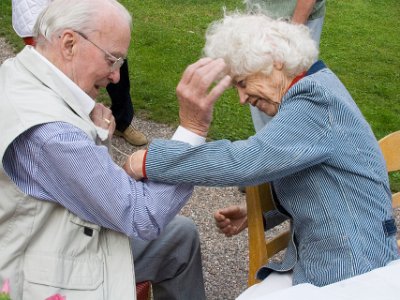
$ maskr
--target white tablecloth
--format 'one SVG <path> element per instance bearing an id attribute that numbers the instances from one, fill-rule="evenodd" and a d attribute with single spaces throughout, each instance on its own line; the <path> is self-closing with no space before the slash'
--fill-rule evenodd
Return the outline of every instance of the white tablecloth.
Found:
<path id="1" fill-rule="evenodd" d="M 283 300 L 356 300 L 360 299 L 365 300 L 400 300 L 400 260 L 397 260 L 385 267 L 379 268 L 367 273 L 357 276 L 329 285 L 322 287 L 317 287 L 311 284 L 301 284 L 265 295 L 266 292 L 259 288 L 256 296 L 253 292 L 250 299 L 242 298 L 240 300 L 270 300 L 272 299 Z"/>

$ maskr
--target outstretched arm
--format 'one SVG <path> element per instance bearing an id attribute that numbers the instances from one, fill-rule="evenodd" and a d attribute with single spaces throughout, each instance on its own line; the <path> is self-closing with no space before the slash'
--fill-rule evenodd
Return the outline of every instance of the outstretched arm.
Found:
<path id="1" fill-rule="evenodd" d="M 183 74 L 181 79 L 177 87 L 176 92 L 180 108 L 179 112 L 180 122 L 180 126 L 201 137 L 206 137 L 212 120 L 213 109 L 215 103 L 222 94 L 231 84 L 231 79 L 228 75 L 221 77 L 226 66 L 225 62 L 221 59 L 202 58 L 187 67 Z M 139 150 L 131 155 L 124 164 L 123 168 L 133 179 L 140 180 L 145 176 L 143 163 L 144 162 L 146 150 Z M 216 85 L 211 88 L 214 83 Z"/>

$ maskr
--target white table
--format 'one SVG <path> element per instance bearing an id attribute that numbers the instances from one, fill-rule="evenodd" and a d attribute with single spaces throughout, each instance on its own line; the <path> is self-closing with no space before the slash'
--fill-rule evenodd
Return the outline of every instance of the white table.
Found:
<path id="1" fill-rule="evenodd" d="M 252 295 L 251 300 L 268 300 L 272 299 L 283 300 L 367 300 L 400 300 L 400 259 L 385 267 L 379 268 L 364 274 L 357 276 L 329 285 L 322 287 L 318 287 L 311 284 L 301 284 L 285 289 L 264 295 L 260 288 L 258 296 Z"/>

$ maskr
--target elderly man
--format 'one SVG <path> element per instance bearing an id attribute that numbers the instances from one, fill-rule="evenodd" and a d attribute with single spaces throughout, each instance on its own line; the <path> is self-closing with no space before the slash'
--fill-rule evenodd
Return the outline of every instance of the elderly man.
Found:
<path id="1" fill-rule="evenodd" d="M 199 240 L 194 223 L 183 217 L 175 217 L 192 193 L 192 186 L 186 184 L 170 185 L 132 180 L 112 159 L 105 144 L 115 128 L 114 119 L 109 109 L 93 101 L 101 88 L 119 81 L 119 69 L 128 51 L 131 33 L 131 17 L 124 7 L 114 0 L 55 0 L 40 15 L 35 27 L 36 47 L 26 46 L 16 57 L 5 62 L 0 69 L 0 125 L 2 136 L 0 143 L 1 164 L 0 177 L 0 282 L 9 279 L 12 299 L 44 299 L 58 292 L 68 299 L 135 299 L 135 278 L 131 245 L 134 249 L 136 281 L 152 280 L 154 299 L 204 299 Z M 150 242 L 142 241 L 156 239 Z"/>
<path id="2" fill-rule="evenodd" d="M 111 83 L 106 87 L 111 100 L 111 110 L 115 119 L 116 125 L 115 135 L 123 137 L 128 142 L 133 145 L 140 146 L 147 143 L 147 139 L 145 135 L 134 127 L 132 123 L 134 113 L 134 109 L 130 93 L 130 83 L 128 67 L 128 61 L 125 60 L 120 69 L 120 80 L 116 83 Z M 15 31 L 23 40 L 26 45 L 34 45 L 35 41 L 33 38 L 33 29 L 37 18 L 40 13 L 52 0 L 12 0 L 12 24 Z"/>

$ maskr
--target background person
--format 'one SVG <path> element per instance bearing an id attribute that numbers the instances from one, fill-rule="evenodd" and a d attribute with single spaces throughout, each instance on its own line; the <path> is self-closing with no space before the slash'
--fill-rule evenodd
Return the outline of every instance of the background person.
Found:
<path id="1" fill-rule="evenodd" d="M 275 203 L 280 212 L 291 219 L 292 238 L 281 263 L 271 262 L 261 268 L 256 276 L 264 283 L 272 285 L 269 290 L 305 283 L 323 286 L 381 267 L 399 258 L 396 242 L 396 228 L 391 205 L 391 195 L 385 163 L 377 142 L 370 127 L 347 90 L 331 70 L 321 61 L 315 62 L 319 52 L 306 27 L 272 19 L 264 15 L 248 15 L 239 13 L 226 16 L 221 20 L 212 24 L 207 31 L 204 51 L 206 57 L 187 67 L 177 88 L 177 94 L 180 104 L 180 125 L 193 133 L 193 137 L 206 136 L 212 117 L 212 106 L 226 87 L 230 77 L 233 85 L 237 88 L 241 104 L 251 104 L 274 118 L 265 127 L 247 140 L 232 142 L 225 140 L 206 143 L 195 147 L 183 142 L 160 140 L 154 140 L 149 146 L 148 151 L 139 151 L 131 156 L 124 168 L 137 178 L 144 176 L 153 181 L 173 183 L 182 182 L 210 186 L 234 186 L 238 184 L 253 185 L 270 182 L 276 195 Z M 134 166 L 132 170 L 126 168 L 129 163 Z M 218 77 L 223 79 L 215 84 Z M 216 84 L 210 91 L 209 86 Z"/>
<path id="2" fill-rule="evenodd" d="M 132 145 L 139 146 L 147 144 L 147 139 L 145 135 L 133 126 L 132 122 L 134 115 L 134 109 L 130 93 L 130 83 L 128 65 L 127 59 L 125 59 L 123 64 L 120 69 L 120 81 L 117 83 L 109 83 L 106 88 L 111 100 L 111 110 L 115 118 L 116 124 L 116 129 L 114 134 L 123 138 Z"/>
<path id="3" fill-rule="evenodd" d="M 193 222 L 183 217 L 175 217 L 192 193 L 192 186 L 184 184 L 174 186 L 132 180 L 112 159 L 106 146 L 115 128 L 115 122 L 110 109 L 94 101 L 100 89 L 119 80 L 119 69 L 128 51 L 131 34 L 131 15 L 115 0 L 55 0 L 39 15 L 34 32 L 36 47 L 26 46 L 17 56 L 6 61 L 0 66 L 0 125 L 2 136 L 0 143 L 0 199 L 0 282 L 9 279 L 12 299 L 44 299 L 53 294 L 60 293 L 68 299 L 134 299 L 135 279 L 131 244 L 139 270 L 138 279 L 153 281 L 154 299 L 205 299 L 198 234 Z"/>

